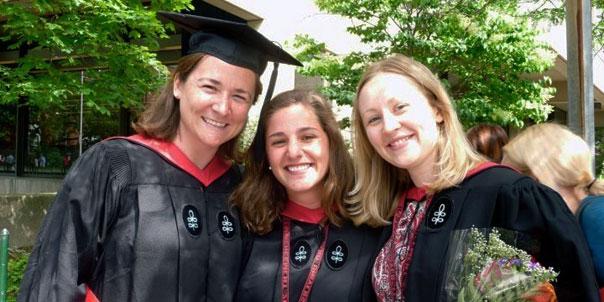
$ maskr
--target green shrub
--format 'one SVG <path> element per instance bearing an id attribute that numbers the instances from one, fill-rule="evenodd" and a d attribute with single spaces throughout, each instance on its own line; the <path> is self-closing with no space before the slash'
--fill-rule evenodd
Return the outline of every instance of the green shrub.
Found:
<path id="1" fill-rule="evenodd" d="M 8 275 L 7 302 L 15 302 L 16 298 L 23 275 L 27 266 L 28 260 L 30 253 L 29 249 L 9 249 Z"/>

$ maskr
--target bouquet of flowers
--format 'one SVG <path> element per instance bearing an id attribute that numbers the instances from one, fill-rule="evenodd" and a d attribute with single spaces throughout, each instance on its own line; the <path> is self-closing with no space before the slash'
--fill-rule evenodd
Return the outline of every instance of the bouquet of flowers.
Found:
<path id="1" fill-rule="evenodd" d="M 475 301 L 526 301 L 539 294 L 545 284 L 554 280 L 558 274 L 551 268 L 542 267 L 539 263 L 534 261 L 531 256 L 521 249 L 505 243 L 501 238 L 501 232 L 511 232 L 513 237 L 513 231 L 499 229 L 480 229 L 473 228 L 456 231 L 452 234 L 446 273 L 445 288 L 448 301 L 470 302 Z"/>

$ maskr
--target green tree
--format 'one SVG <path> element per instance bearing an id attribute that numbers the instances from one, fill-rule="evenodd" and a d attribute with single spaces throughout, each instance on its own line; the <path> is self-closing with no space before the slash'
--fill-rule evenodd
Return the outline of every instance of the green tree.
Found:
<path id="1" fill-rule="evenodd" d="M 36 107 L 61 106 L 66 99 L 78 98 L 82 92 L 87 106 L 107 115 L 110 110 L 122 106 L 130 108 L 140 106 L 143 95 L 155 89 L 164 82 L 168 71 L 152 51 L 158 48 L 158 39 L 166 37 L 165 28 L 156 17 L 156 11 L 161 10 L 179 11 L 190 6 L 190 0 L 153 0 L 149 1 L 133 0 L 34 0 L 30 1 L 4 1 L 0 6 L 0 15 L 6 21 L 1 25 L 0 40 L 8 46 L 6 54 L 12 52 L 17 62 L 9 65 L 0 65 L 0 104 L 16 103 L 22 97 L 27 98 L 29 104 Z M 81 85 L 81 68 L 86 68 L 84 85 Z M 26 55 L 18 58 L 16 54 L 21 50 L 26 50 Z"/>
<path id="2" fill-rule="evenodd" d="M 604 46 L 604 0 L 592 0 L 592 6 L 595 10 L 596 14 L 592 21 L 593 21 L 593 29 L 592 33 L 593 37 L 593 46 L 595 50 L 599 52 L 603 50 Z"/>
<path id="3" fill-rule="evenodd" d="M 526 13 L 534 20 L 543 20 L 555 24 L 562 24 L 566 18 L 566 1 L 558 0 L 522 0 L 529 8 Z M 594 53 L 601 52 L 604 48 L 604 0 L 591 0 L 592 14 L 592 45 Z"/>
<path id="4" fill-rule="evenodd" d="M 366 53 L 358 52 L 337 56 L 328 52 L 325 45 L 307 36 L 298 36 L 292 45 L 299 50 L 298 58 L 305 62 L 304 74 L 321 76 L 327 83 L 323 93 L 341 103 L 351 103 L 356 85 L 365 65 L 394 53 L 406 54 L 427 65 L 436 73 L 449 90 L 462 121 L 467 126 L 480 122 L 487 122 L 522 127 L 525 120 L 544 121 L 553 108 L 546 103 L 555 91 L 547 77 L 536 81 L 527 79 L 526 74 L 541 73 L 553 65 L 553 56 L 548 47 L 537 40 L 538 33 L 528 17 L 520 12 L 517 7 L 518 1 L 497 0 L 315 0 L 320 9 L 352 20 L 353 25 L 347 28 L 349 32 L 360 37 L 361 41 L 371 46 L 373 50 Z"/>
<path id="5" fill-rule="evenodd" d="M 530 9 L 526 13 L 535 20 L 548 22 L 554 24 L 560 24 L 564 22 L 566 17 L 566 2 L 561 0 L 525 0 L 525 2 Z M 602 52 L 604 48 L 604 0 L 591 0 L 592 10 L 592 50 L 595 55 Z M 595 171 L 599 178 L 604 178 L 604 128 L 595 128 Z"/>

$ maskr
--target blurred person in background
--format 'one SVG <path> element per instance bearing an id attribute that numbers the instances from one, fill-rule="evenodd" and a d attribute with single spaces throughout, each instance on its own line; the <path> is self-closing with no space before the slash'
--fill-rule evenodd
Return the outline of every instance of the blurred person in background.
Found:
<path id="1" fill-rule="evenodd" d="M 475 149 L 479 153 L 487 157 L 491 161 L 497 163 L 501 163 L 503 155 L 502 147 L 508 142 L 508 136 L 505 130 L 500 125 L 486 124 L 480 124 L 470 128 L 467 132 L 467 137 L 470 143 Z"/>
<path id="2" fill-rule="evenodd" d="M 595 177 L 593 173 L 593 157 L 589 146 L 583 139 L 562 125 L 550 123 L 544 123 L 531 126 L 525 129 L 510 141 L 503 149 L 504 153 L 503 164 L 509 165 L 557 191 L 563 198 L 571 212 L 575 214 L 580 223 L 590 248 L 596 270 L 599 286 L 604 288 L 604 181 Z"/>

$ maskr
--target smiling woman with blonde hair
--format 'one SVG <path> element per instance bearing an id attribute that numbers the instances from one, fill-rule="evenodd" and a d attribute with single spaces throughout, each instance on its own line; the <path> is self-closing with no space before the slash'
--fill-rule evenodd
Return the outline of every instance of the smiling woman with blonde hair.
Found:
<path id="1" fill-rule="evenodd" d="M 597 291 L 588 249 L 574 218 L 554 191 L 508 168 L 489 162 L 475 152 L 468 142 L 448 95 L 437 77 L 425 66 L 406 56 L 395 55 L 368 66 L 358 86 L 357 97 L 353 105 L 354 147 L 357 185 L 348 201 L 350 214 L 357 224 L 387 225 L 381 239 L 381 249 L 376 257 L 372 273 L 372 284 L 379 301 L 440 301 L 444 299 L 446 256 L 452 233 L 473 227 L 482 228 L 498 227 L 508 229 L 520 235 L 532 238 L 539 243 L 539 248 L 523 247 L 543 265 L 554 267 L 560 274 L 554 286 L 560 301 L 598 301 Z"/>

